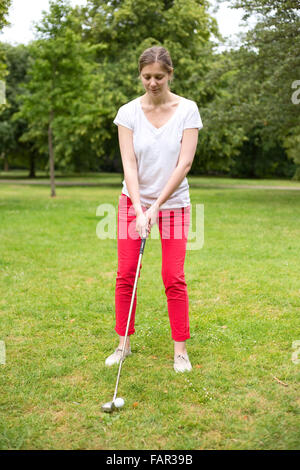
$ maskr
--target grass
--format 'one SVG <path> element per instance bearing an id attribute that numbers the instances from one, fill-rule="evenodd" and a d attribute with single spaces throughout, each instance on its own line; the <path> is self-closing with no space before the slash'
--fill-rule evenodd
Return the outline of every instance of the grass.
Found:
<path id="1" fill-rule="evenodd" d="M 101 404 L 112 399 L 117 369 L 104 367 L 104 361 L 116 345 L 114 326 L 114 290 L 117 265 L 116 240 L 100 240 L 96 235 L 97 222 L 96 209 L 101 202 L 117 205 L 120 188 L 57 187 L 57 198 L 49 198 L 49 187 L 2 184 L 0 190 L 1 253 L 0 258 L 0 339 L 6 344 L 6 365 L 0 365 L 0 449 L 299 449 L 299 365 L 292 361 L 292 342 L 300 339 L 299 322 L 300 305 L 299 262 L 300 240 L 300 199 L 297 191 L 197 188 L 191 189 L 192 204 L 204 204 L 205 224 L 205 241 L 202 249 L 187 252 L 185 270 L 189 293 L 191 337 L 187 346 L 194 370 L 188 374 L 174 374 L 172 361 L 173 351 L 164 290 L 160 274 L 161 264 L 160 240 L 150 239 L 146 244 L 138 290 L 136 333 L 132 339 L 133 354 L 124 364 L 118 395 L 125 397 L 125 407 L 111 416 L 100 411 Z"/>
<path id="2" fill-rule="evenodd" d="M 109 173 L 105 172 L 97 173 L 68 173 L 67 175 L 61 172 L 56 171 L 55 176 L 56 181 L 60 184 L 64 182 L 71 183 L 71 182 L 96 183 L 103 185 L 107 185 L 116 186 L 120 187 L 120 183 L 123 179 L 123 175 L 120 173 Z M 0 171 L 0 179 L 8 179 L 19 180 L 25 182 L 29 184 L 35 184 L 39 182 L 44 183 L 48 183 L 49 179 L 49 175 L 44 171 L 36 171 L 36 178 L 28 178 L 28 170 L 11 170 L 7 172 Z"/>
<path id="3" fill-rule="evenodd" d="M 252 179 L 244 178 L 244 179 L 224 177 L 218 177 L 196 176 L 190 175 L 188 179 L 191 187 L 199 188 L 203 187 L 230 186 L 258 186 L 277 186 L 300 189 L 300 182 L 284 178 L 280 179 Z M 95 173 L 87 173 L 81 174 L 75 173 L 66 175 L 62 172 L 56 171 L 56 179 L 58 183 L 82 182 L 103 185 L 119 186 L 123 179 L 123 175 L 120 173 L 109 173 L 105 172 Z M 48 182 L 50 176 L 44 171 L 36 171 L 36 178 L 30 179 L 28 177 L 28 170 L 11 170 L 7 172 L 0 171 L 0 179 L 9 179 L 22 180 L 28 182 L 28 184 L 40 182 L 43 183 Z"/>

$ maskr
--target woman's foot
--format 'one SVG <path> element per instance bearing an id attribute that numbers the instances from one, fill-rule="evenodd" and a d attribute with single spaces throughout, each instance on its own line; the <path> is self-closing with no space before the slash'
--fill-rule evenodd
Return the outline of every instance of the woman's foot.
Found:
<path id="1" fill-rule="evenodd" d="M 175 372 L 181 372 L 190 371 L 192 370 L 192 366 L 191 364 L 187 353 L 182 353 L 178 354 L 174 354 L 174 368 Z"/>
<path id="2" fill-rule="evenodd" d="M 111 366 L 115 364 L 119 364 L 120 361 L 122 356 L 122 348 L 118 347 L 113 354 L 110 355 L 105 361 L 105 365 L 107 366 Z M 129 345 L 129 348 L 124 350 L 124 358 L 125 358 L 130 355 L 131 355 L 131 349 Z"/>
<path id="3" fill-rule="evenodd" d="M 185 341 L 174 341 L 174 370 L 177 372 L 191 371 L 192 367 L 187 353 Z"/>
<path id="4" fill-rule="evenodd" d="M 122 356 L 122 352 L 125 339 L 125 336 L 120 336 L 119 334 L 119 343 L 118 347 L 114 352 L 114 353 L 109 356 L 105 361 L 105 365 L 107 366 L 111 366 L 120 362 Z M 124 354 L 124 359 L 129 355 L 131 354 L 130 342 L 130 338 L 128 337 L 127 336 Z"/>

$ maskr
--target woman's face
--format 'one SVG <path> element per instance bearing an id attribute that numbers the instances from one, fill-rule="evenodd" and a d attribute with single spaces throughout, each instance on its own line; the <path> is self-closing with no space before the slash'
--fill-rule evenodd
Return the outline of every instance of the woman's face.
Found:
<path id="1" fill-rule="evenodd" d="M 157 96 L 162 93 L 165 93 L 168 88 L 168 81 L 171 76 L 168 72 L 165 71 L 157 61 L 155 63 L 144 66 L 140 74 L 141 81 L 145 89 L 149 94 L 153 96 Z"/>

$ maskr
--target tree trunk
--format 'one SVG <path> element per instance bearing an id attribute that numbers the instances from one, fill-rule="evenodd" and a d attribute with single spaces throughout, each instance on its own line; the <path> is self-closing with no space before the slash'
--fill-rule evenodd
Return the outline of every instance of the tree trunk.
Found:
<path id="1" fill-rule="evenodd" d="M 32 153 L 30 153 L 29 162 L 30 166 L 29 175 L 28 177 L 30 178 L 34 178 L 36 177 L 35 170 L 35 155 Z"/>
<path id="2" fill-rule="evenodd" d="M 56 196 L 55 185 L 55 178 L 54 157 L 53 140 L 52 129 L 52 125 L 54 113 L 52 109 L 50 112 L 50 116 L 48 130 L 48 137 L 49 157 L 50 176 L 51 190 L 51 197 L 55 197 Z"/>
<path id="3" fill-rule="evenodd" d="M 7 156 L 8 155 L 4 154 L 4 172 L 8 172 L 9 171 L 8 160 Z"/>

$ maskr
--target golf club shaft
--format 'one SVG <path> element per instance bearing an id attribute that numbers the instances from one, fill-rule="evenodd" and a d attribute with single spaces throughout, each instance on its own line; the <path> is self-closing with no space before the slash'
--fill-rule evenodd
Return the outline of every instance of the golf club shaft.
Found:
<path id="1" fill-rule="evenodd" d="M 135 295 L 138 280 L 141 262 L 145 245 L 146 239 L 147 238 L 142 238 L 137 268 L 136 272 L 134 285 L 131 300 L 129 312 L 126 329 L 123 346 L 122 351 L 117 378 L 116 383 L 115 390 L 112 402 L 116 399 L 118 388 L 120 377 L 121 370 L 124 359 L 124 355 L 126 346 L 126 342 L 130 323 L 133 306 Z"/>

